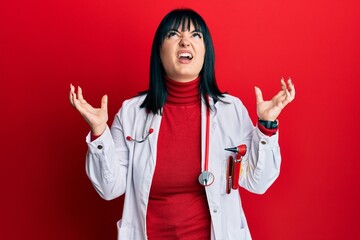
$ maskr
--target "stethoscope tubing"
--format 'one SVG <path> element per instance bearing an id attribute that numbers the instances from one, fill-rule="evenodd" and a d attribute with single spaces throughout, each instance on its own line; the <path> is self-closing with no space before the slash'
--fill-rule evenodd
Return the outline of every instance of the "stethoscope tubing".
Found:
<path id="1" fill-rule="evenodd" d="M 214 175 L 210 172 L 208 171 L 209 163 L 209 154 L 210 124 L 210 111 L 209 107 L 206 107 L 206 123 L 205 130 L 206 128 L 205 137 L 205 147 L 204 166 L 203 170 L 200 174 L 198 178 L 199 183 L 204 186 L 210 186 L 214 181 Z M 132 141 L 138 143 L 142 143 L 146 141 L 148 139 L 149 135 L 153 133 L 154 132 L 153 125 L 155 115 L 153 115 L 151 123 L 148 131 L 144 137 L 144 135 L 147 124 L 149 112 L 147 114 L 144 126 L 143 131 L 142 139 L 135 139 L 128 135 L 125 140 Z"/>
<path id="2" fill-rule="evenodd" d="M 143 128 L 142 139 L 141 138 L 140 140 L 132 138 L 129 134 L 126 138 L 126 140 L 131 141 L 133 141 L 137 143 L 142 143 L 146 141 L 148 139 L 149 135 L 153 133 L 154 131 L 153 126 L 152 128 L 154 120 L 155 116 L 156 115 L 153 115 L 150 125 L 149 129 L 146 134 L 144 138 L 144 135 L 147 124 L 149 115 L 149 113 L 147 113 L 144 126 Z"/>

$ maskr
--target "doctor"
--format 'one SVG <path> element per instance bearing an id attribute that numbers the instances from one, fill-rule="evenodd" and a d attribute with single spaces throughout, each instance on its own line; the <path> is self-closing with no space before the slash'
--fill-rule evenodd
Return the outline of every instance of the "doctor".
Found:
<path id="1" fill-rule="evenodd" d="M 70 86 L 70 103 L 82 116 L 90 126 L 91 131 L 87 137 L 88 151 L 86 158 L 86 172 L 97 192 L 107 201 L 125 194 L 125 198 L 122 219 L 118 223 L 118 238 L 130 240 L 192 239 L 197 240 L 220 240 L 251 239 L 238 190 L 227 191 L 227 159 L 233 154 L 223 149 L 245 144 L 248 150 L 242 161 L 239 185 L 252 192 L 263 194 L 279 175 L 281 157 L 278 144 L 278 132 L 277 120 L 280 113 L 295 97 L 295 88 L 290 79 L 286 82 L 281 79 L 281 89 L 270 101 L 264 101 L 260 89 L 255 87 L 255 91 L 259 121 L 254 127 L 244 106 L 238 98 L 222 93 L 217 87 L 214 68 L 214 48 L 208 27 L 200 15 L 189 9 L 177 9 L 172 11 L 163 18 L 155 34 L 151 55 L 149 89 L 141 95 L 125 101 L 116 116 L 110 130 L 107 124 L 108 119 L 106 95 L 102 97 L 100 108 L 94 108 L 84 100 L 81 87 Z M 200 176 L 208 176 L 207 181 L 202 181 Z"/>

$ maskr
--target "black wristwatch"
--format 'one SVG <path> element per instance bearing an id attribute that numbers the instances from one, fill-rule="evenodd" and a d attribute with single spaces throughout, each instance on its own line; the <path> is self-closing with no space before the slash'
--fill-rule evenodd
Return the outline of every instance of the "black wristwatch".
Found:
<path id="1" fill-rule="evenodd" d="M 266 128 L 269 129 L 275 129 L 278 127 L 278 123 L 275 119 L 275 121 L 268 121 L 259 119 L 258 122 Z"/>

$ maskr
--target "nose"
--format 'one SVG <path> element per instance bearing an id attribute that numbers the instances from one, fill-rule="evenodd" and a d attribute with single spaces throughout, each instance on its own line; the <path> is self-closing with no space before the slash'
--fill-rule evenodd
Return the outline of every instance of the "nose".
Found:
<path id="1" fill-rule="evenodd" d="M 186 38 L 188 37 L 182 37 L 179 43 L 180 46 L 182 47 L 186 47 L 190 46 L 190 41 Z"/>

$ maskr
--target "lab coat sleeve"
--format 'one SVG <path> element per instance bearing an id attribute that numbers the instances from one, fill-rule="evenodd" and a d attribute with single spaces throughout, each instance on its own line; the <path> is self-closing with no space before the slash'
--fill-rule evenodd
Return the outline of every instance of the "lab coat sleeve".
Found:
<path id="1" fill-rule="evenodd" d="M 90 132 L 86 138 L 88 146 L 88 151 L 86 157 L 86 172 L 94 187 L 101 197 L 107 200 L 111 200 L 125 193 L 126 185 L 126 180 L 128 168 L 128 149 L 125 143 L 125 139 L 123 133 L 121 120 L 121 110 L 115 117 L 111 130 L 107 127 L 104 133 L 99 137 L 93 141 L 91 141 Z"/>
<path id="2" fill-rule="evenodd" d="M 242 115 L 238 117 L 241 119 L 241 131 L 242 141 L 248 146 L 247 153 L 243 159 L 241 168 L 240 185 L 251 192 L 261 194 L 265 193 L 266 191 L 276 179 L 279 176 L 281 160 L 280 149 L 278 143 L 278 132 L 271 137 L 267 136 L 260 131 L 258 127 L 254 127 L 252 122 L 245 107 L 241 104 L 241 110 L 237 111 Z"/>

